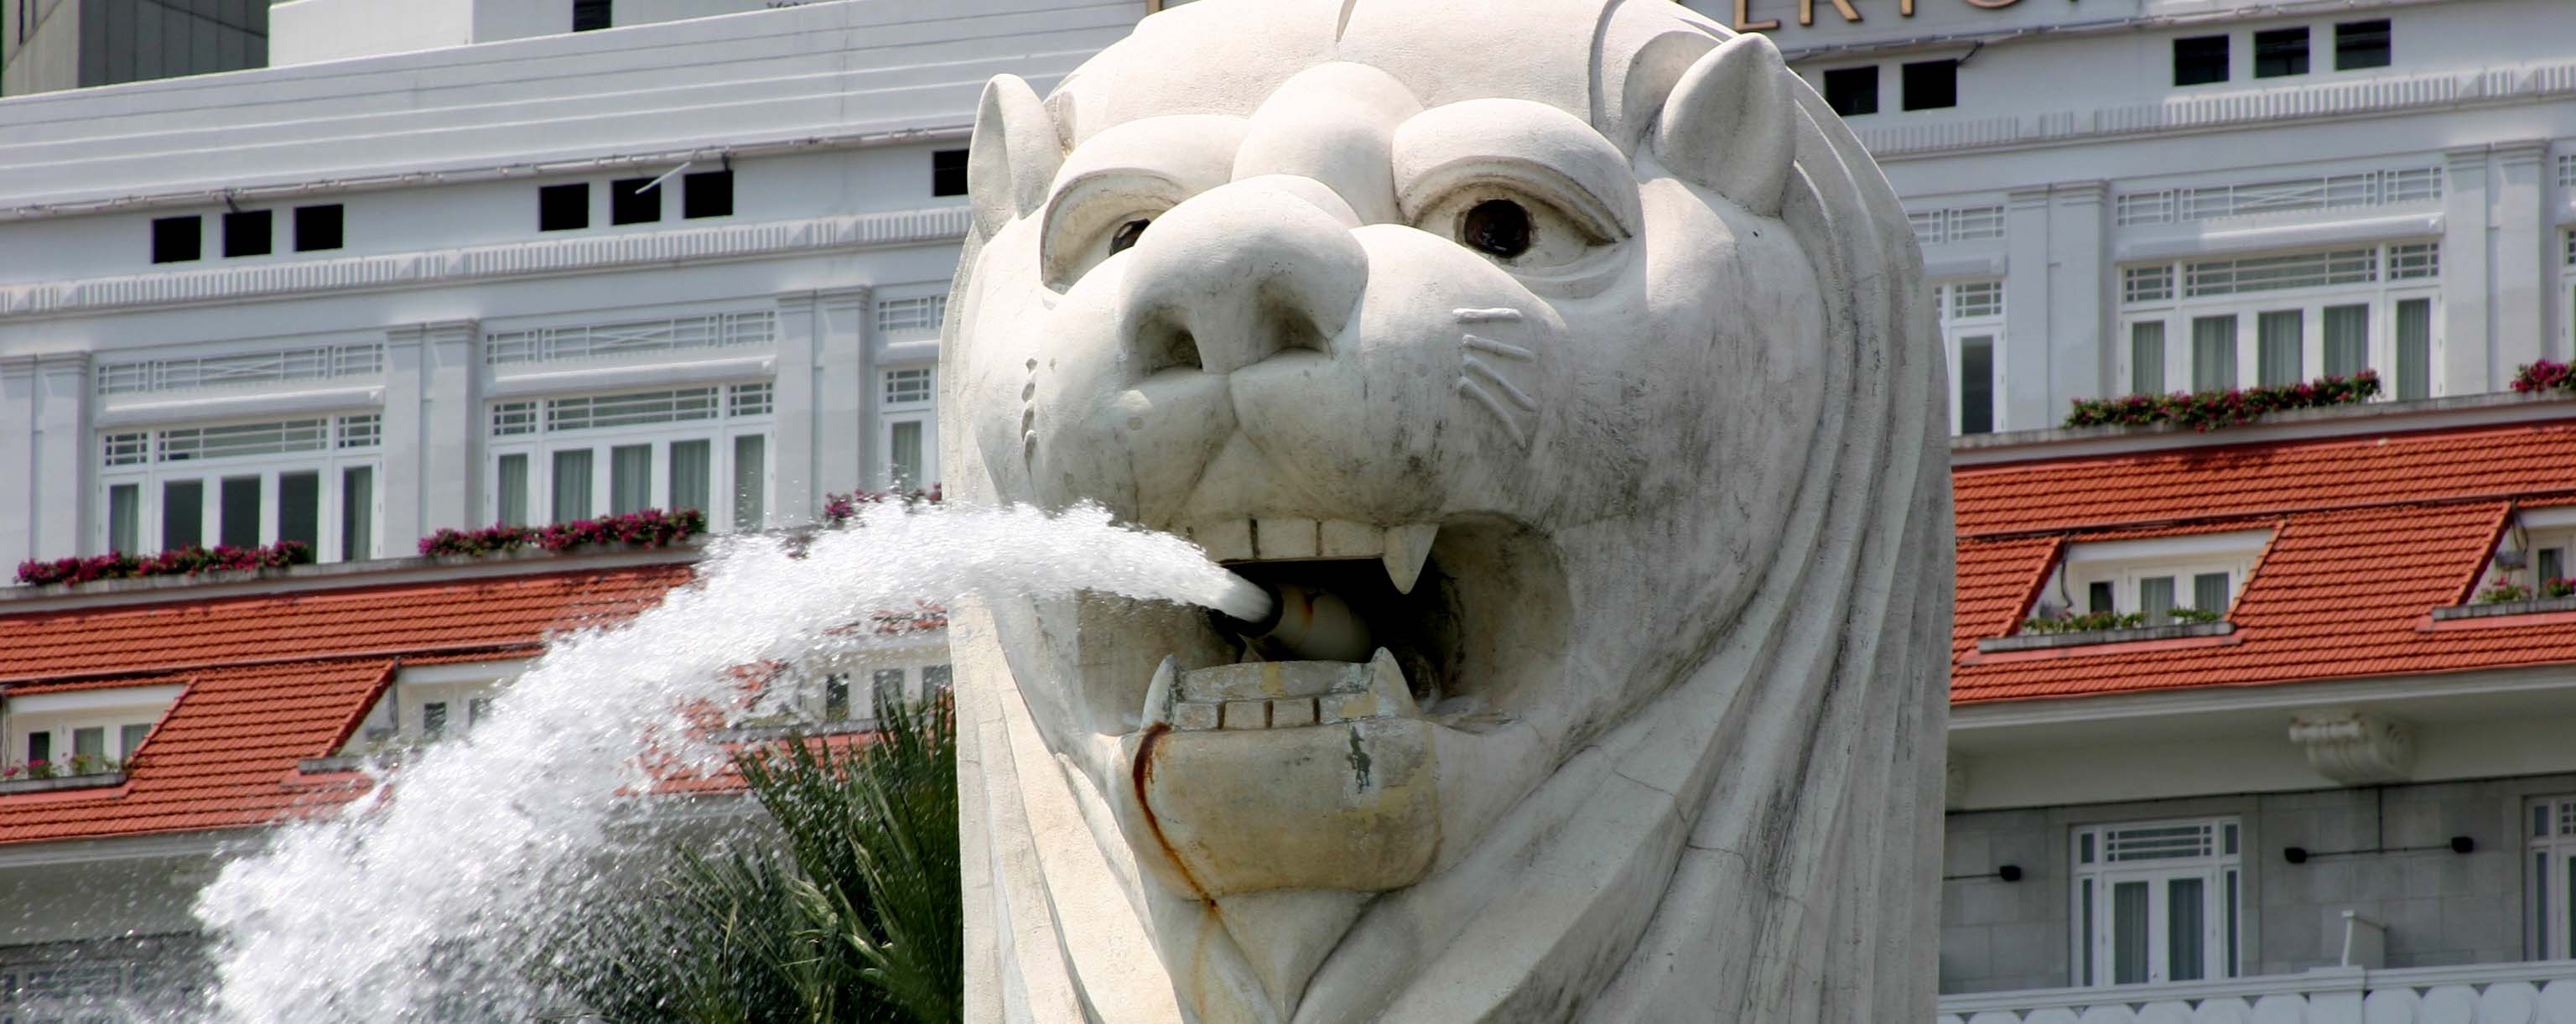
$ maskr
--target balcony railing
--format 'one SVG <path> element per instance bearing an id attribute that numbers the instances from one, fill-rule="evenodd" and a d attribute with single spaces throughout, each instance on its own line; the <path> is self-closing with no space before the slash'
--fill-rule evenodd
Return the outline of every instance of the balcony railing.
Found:
<path id="1" fill-rule="evenodd" d="M 2216 1024 L 2531 1024 L 2576 1021 L 2576 960 L 2404 969 L 2320 968 L 2297 974 L 2268 975 L 2216 981 L 2017 991 L 1943 996 L 1937 1024 Z"/>

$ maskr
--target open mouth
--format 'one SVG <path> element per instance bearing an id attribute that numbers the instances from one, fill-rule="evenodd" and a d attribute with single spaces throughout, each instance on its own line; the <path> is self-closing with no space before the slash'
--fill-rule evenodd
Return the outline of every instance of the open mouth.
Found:
<path id="1" fill-rule="evenodd" d="M 1211 612 L 1201 633 L 1155 659 L 1133 730 L 1121 739 L 1133 771 L 1135 811 L 1176 870 L 1173 882 L 1204 897 L 1296 887 L 1378 892 L 1411 884 L 1426 872 L 1438 847 L 1447 791 L 1474 781 L 1458 748 L 1516 721 L 1517 697 L 1562 671 L 1566 584 L 1550 545 L 1534 531 L 1497 517 L 1467 516 L 1436 524 L 1367 527 L 1328 521 L 1266 519 L 1192 525 L 1185 531 L 1223 565 L 1274 595 L 1273 614 L 1251 624 Z"/>

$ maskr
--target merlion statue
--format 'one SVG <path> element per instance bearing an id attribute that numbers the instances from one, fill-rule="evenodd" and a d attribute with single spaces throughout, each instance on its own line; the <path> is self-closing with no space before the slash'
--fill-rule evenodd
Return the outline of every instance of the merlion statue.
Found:
<path id="1" fill-rule="evenodd" d="M 1928 1021 L 1932 1019 L 1951 551 L 1942 355 L 1905 214 L 1864 150 L 1763 37 L 1735 34 L 1668 0 L 1206 0 L 1153 15 L 1042 98 L 1010 75 L 985 89 L 969 155 L 973 224 L 945 325 L 942 438 L 952 496 L 1057 507 L 1093 501 L 1135 525 L 1184 534 L 1280 599 L 1273 623 L 1232 623 L 1197 609 L 1112 599 L 991 601 L 957 615 L 970 1019 L 1040 1022 Z"/>

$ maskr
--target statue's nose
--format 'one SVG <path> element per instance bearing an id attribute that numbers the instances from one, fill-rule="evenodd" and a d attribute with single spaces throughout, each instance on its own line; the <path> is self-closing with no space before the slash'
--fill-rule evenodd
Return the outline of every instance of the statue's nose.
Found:
<path id="1" fill-rule="evenodd" d="M 1127 333 L 1142 376 L 1174 367 L 1195 367 L 1209 373 L 1229 373 L 1294 348 L 1329 352 L 1359 303 L 1368 278 L 1367 255 L 1350 233 L 1359 219 L 1339 197 L 1311 178 L 1263 177 L 1229 184 L 1192 197 L 1152 221 L 1134 245 L 1124 279 L 1127 291 Z"/>

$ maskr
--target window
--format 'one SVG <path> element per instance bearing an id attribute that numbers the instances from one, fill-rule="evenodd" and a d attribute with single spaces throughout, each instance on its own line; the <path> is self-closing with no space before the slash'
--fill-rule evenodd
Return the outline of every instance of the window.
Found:
<path id="1" fill-rule="evenodd" d="M 28 763 L 53 762 L 58 768 L 69 768 L 72 756 L 84 759 L 78 768 L 85 773 L 111 771 L 139 753 L 155 725 L 185 688 L 179 685 L 149 685 L 27 696 L 13 699 L 3 742 L 10 751 L 24 751 Z"/>
<path id="2" fill-rule="evenodd" d="M 119 757 L 123 759 L 131 759 L 147 739 L 152 727 L 152 723 L 129 723 L 121 726 L 119 730 Z"/>
<path id="3" fill-rule="evenodd" d="M 2161 320 L 2131 324 L 2130 351 L 2130 393 L 2146 395 L 2163 394 L 2165 386 L 2165 325 Z"/>
<path id="4" fill-rule="evenodd" d="M 586 324 L 491 332 L 485 338 L 484 359 L 492 365 L 578 360 L 709 348 L 772 344 L 776 336 L 775 310 L 720 313 L 664 319 Z"/>
<path id="5" fill-rule="evenodd" d="M 470 731 L 491 718 L 493 698 L 486 696 L 471 697 L 466 701 L 467 713 L 467 726 Z"/>
<path id="6" fill-rule="evenodd" d="M 2263 311 L 2257 319 L 2257 382 L 2264 386 L 2294 385 L 2304 380 L 2301 352 L 2303 333 L 2302 310 Z"/>
<path id="7" fill-rule="evenodd" d="M 968 192 L 967 168 L 969 151 L 964 149 L 935 150 L 932 155 L 932 196 L 962 196 Z"/>
<path id="8" fill-rule="evenodd" d="M 2337 23 L 2336 28 L 2336 70 L 2355 70 L 2389 66 L 2392 62 L 2391 23 L 2387 18 L 2361 21 Z"/>
<path id="9" fill-rule="evenodd" d="M 733 213 L 733 175 L 730 169 L 686 174 L 682 177 L 683 215 L 684 219 L 695 219 L 728 216 Z"/>
<path id="10" fill-rule="evenodd" d="M 341 560 L 356 561 L 372 558 L 374 554 L 372 525 L 377 513 L 374 500 L 372 466 L 351 466 L 342 471 L 341 510 L 340 514 Z M 317 544 L 317 558 L 321 557 Z"/>
<path id="11" fill-rule="evenodd" d="M 381 342 L 300 347 L 217 355 L 158 359 L 102 364 L 96 370 L 96 389 L 102 395 L 142 393 L 380 375 L 383 370 L 383 347 Z"/>
<path id="12" fill-rule="evenodd" d="M 296 420 L 164 428 L 103 434 L 99 485 L 108 513 L 92 538 L 93 549 L 143 553 L 215 543 L 244 547 L 295 540 L 312 546 L 317 561 L 372 556 L 373 469 L 381 454 L 381 415 L 372 413 Z"/>
<path id="13" fill-rule="evenodd" d="M 1960 434 L 1989 433 L 1999 428 L 1997 401 L 2000 380 L 1999 341 L 2004 307 L 2002 281 L 1961 281 L 1936 287 L 1934 296 L 1955 387 L 1952 397 L 1953 432 Z"/>
<path id="14" fill-rule="evenodd" d="M 765 524 L 765 493 L 766 489 L 765 434 L 743 434 L 734 437 L 733 456 L 733 522 L 735 530 L 757 530 Z"/>
<path id="15" fill-rule="evenodd" d="M 826 677 L 824 689 L 823 718 L 836 722 L 850 718 L 850 693 L 849 678 L 846 673 L 835 673 Z"/>
<path id="16" fill-rule="evenodd" d="M 1977 434 L 1992 432 L 1994 428 L 1993 338 L 1986 336 L 1962 338 L 1960 345 L 1960 433 Z"/>
<path id="17" fill-rule="evenodd" d="M 2258 31 L 2254 34 L 2255 77 L 2264 78 L 2306 74 L 2309 69 L 2309 29 L 2304 26 Z"/>
<path id="18" fill-rule="evenodd" d="M 33 732 L 28 735 L 26 746 L 27 753 L 26 760 L 30 764 L 52 760 L 52 734 L 48 732 Z"/>
<path id="19" fill-rule="evenodd" d="M 559 184 L 539 188 L 539 226 L 541 231 L 572 230 L 586 228 L 589 222 L 588 183 Z"/>
<path id="20" fill-rule="evenodd" d="M 1920 243 L 1927 246 L 1942 243 L 2003 238 L 2003 208 L 1999 205 L 1989 205 L 1908 212 L 1909 225 Z"/>
<path id="21" fill-rule="evenodd" d="M 571 31 L 578 32 L 605 29 L 613 26 L 612 0 L 573 0 Z"/>
<path id="22" fill-rule="evenodd" d="M 2173 264 L 2123 268 L 2123 321 L 2131 338 L 2129 377 L 2133 390 L 2157 376 L 2139 362 L 2152 357 L 2141 337 L 2165 338 L 2161 382 L 2187 381 L 2194 390 L 2297 383 L 2320 376 L 2348 377 L 2376 369 L 2387 392 L 2396 397 L 2429 397 L 2432 356 L 2431 306 L 2439 278 L 2439 245 L 2428 242 L 2303 253 L 2218 257 Z"/>
<path id="23" fill-rule="evenodd" d="M 901 668 L 875 670 L 872 675 L 873 697 L 879 707 L 900 704 L 906 699 L 904 687 L 906 672 Z"/>
<path id="24" fill-rule="evenodd" d="M 952 685 L 952 666 L 947 664 L 927 665 L 922 670 L 923 694 L 925 701 L 948 694 Z"/>
<path id="25" fill-rule="evenodd" d="M 2236 317 L 2231 315 L 2194 318 L 2193 323 L 2192 385 L 2195 391 L 2226 390 L 2236 386 Z"/>
<path id="26" fill-rule="evenodd" d="M 2067 545 L 2059 566 L 2045 583 L 2035 603 L 2045 615 L 2079 607 L 2086 612 L 2140 613 L 2149 625 L 2168 624 L 2175 609 L 2188 609 L 2225 616 L 2251 574 L 2271 534 L 2270 530 L 2245 530 L 2140 540 L 2081 541 Z"/>
<path id="27" fill-rule="evenodd" d="M 943 294 L 879 300 L 874 306 L 874 329 L 882 335 L 923 334 L 934 335 L 940 329 L 947 297 Z"/>
<path id="28" fill-rule="evenodd" d="M 421 710 L 421 732 L 427 737 L 433 739 L 443 738 L 448 716 L 448 704 L 442 700 L 423 703 Z"/>
<path id="29" fill-rule="evenodd" d="M 198 260 L 201 256 L 202 232 L 202 219 L 198 216 L 158 218 L 152 222 L 152 236 L 151 259 L 155 264 Z"/>
<path id="30" fill-rule="evenodd" d="M 2176 39 L 2173 45 L 2173 73 L 2176 87 L 2226 82 L 2229 76 L 2228 61 L 2228 36 L 2219 35 Z"/>
<path id="31" fill-rule="evenodd" d="M 2175 982 L 2237 976 L 2241 886 L 2240 826 L 2233 818 L 2084 827 L 2074 832 L 2074 982 L 2086 986 Z"/>
<path id="32" fill-rule="evenodd" d="M 2570 959 L 2576 953 L 2576 885 L 2576 797 L 2560 796 L 2532 800 L 2529 806 L 2525 862 L 2527 911 L 2526 920 L 2527 954 L 2534 959 Z"/>
<path id="33" fill-rule="evenodd" d="M 230 257 L 269 255 L 273 247 L 273 214 L 268 210 L 226 212 L 222 217 L 224 256 Z"/>
<path id="34" fill-rule="evenodd" d="M 644 186 L 652 185 L 655 179 L 649 178 L 616 179 L 610 183 L 611 223 L 615 225 L 656 222 L 662 219 L 662 196 L 658 186 L 649 190 Z"/>
<path id="35" fill-rule="evenodd" d="M 109 523 L 106 550 L 111 552 L 137 553 L 139 541 L 140 487 L 136 483 L 114 484 L 108 488 L 108 509 Z"/>
<path id="36" fill-rule="evenodd" d="M 881 377 L 882 414 L 880 433 L 885 460 L 881 485 L 897 489 L 923 488 L 937 482 L 935 431 L 932 406 L 935 392 L 934 369 L 927 367 L 888 370 Z"/>
<path id="37" fill-rule="evenodd" d="M 1902 108 L 1907 111 L 1956 107 L 1957 102 L 1956 73 L 1958 63 L 1954 58 L 1932 61 L 1907 63 L 1902 66 Z"/>
<path id="38" fill-rule="evenodd" d="M 2115 202 L 2118 225 L 2182 222 L 2244 216 L 2434 202 L 2442 197 L 2442 173 L 2439 167 L 2422 166 L 2225 184 L 2146 190 L 2121 194 Z"/>
<path id="39" fill-rule="evenodd" d="M 537 521 L 563 522 L 607 513 L 693 508 L 706 513 L 711 531 L 751 530 L 763 526 L 770 476 L 764 455 L 775 402 L 773 383 L 762 381 L 633 392 L 514 400 L 491 403 L 487 521 L 515 526 Z"/>
<path id="40" fill-rule="evenodd" d="M 339 203 L 296 207 L 293 212 L 294 248 L 298 251 L 319 251 L 336 250 L 343 247 L 343 207 Z"/>
<path id="41" fill-rule="evenodd" d="M 1826 70 L 1822 77 L 1825 97 L 1830 107 L 1839 115 L 1849 117 L 1877 113 L 1879 100 L 1879 68 L 1874 65 Z"/>
<path id="42" fill-rule="evenodd" d="M 2431 299 L 2415 298 L 2396 302 L 2396 395 L 2401 400 L 2428 398 L 2433 393 L 2431 375 Z"/>

